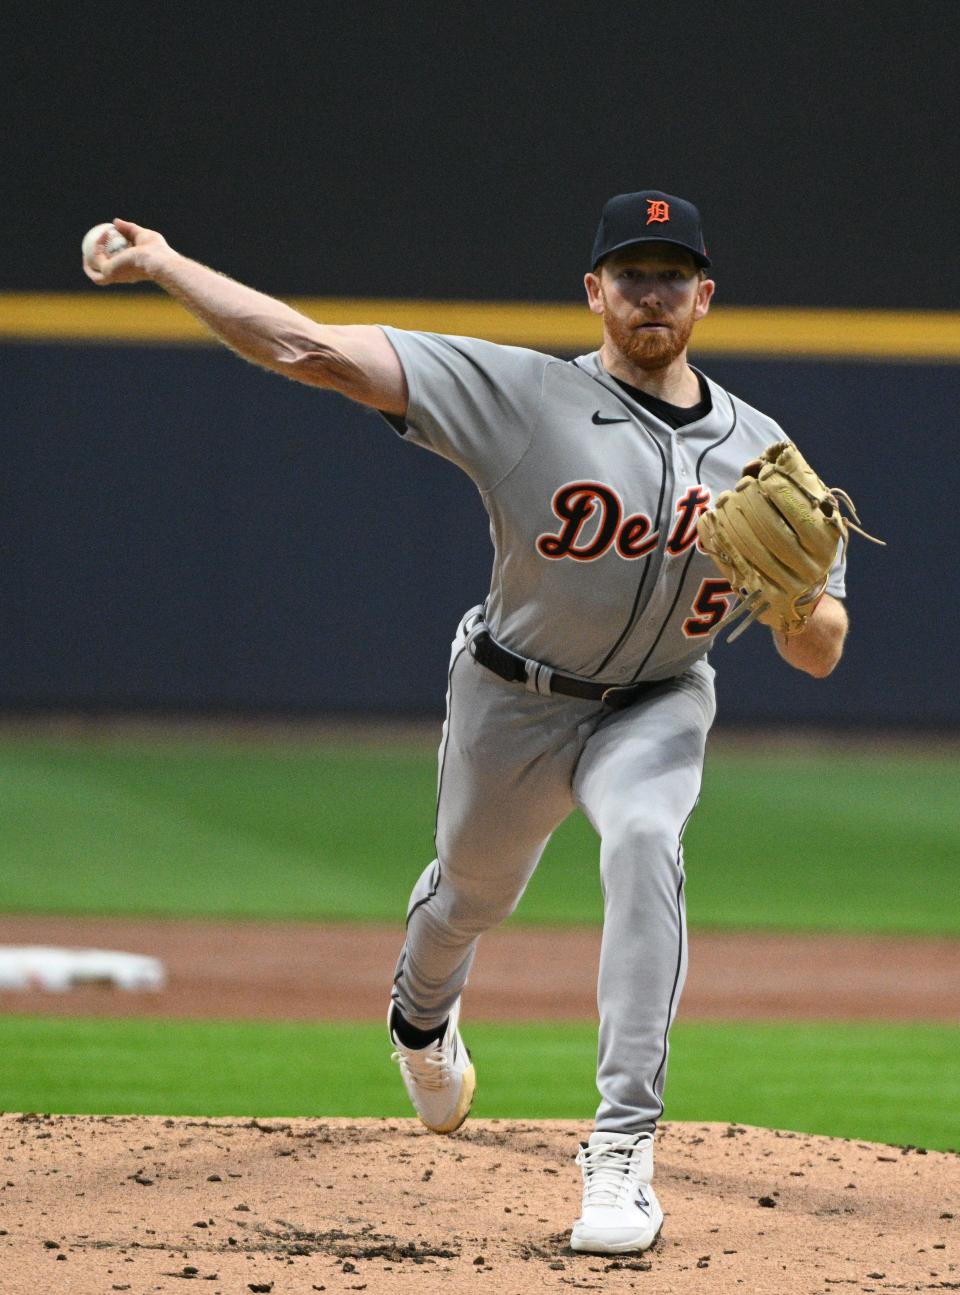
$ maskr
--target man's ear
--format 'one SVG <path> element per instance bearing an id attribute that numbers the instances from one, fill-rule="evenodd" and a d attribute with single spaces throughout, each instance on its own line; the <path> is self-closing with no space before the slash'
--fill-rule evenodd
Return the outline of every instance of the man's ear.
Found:
<path id="1" fill-rule="evenodd" d="M 586 273 L 584 277 L 584 284 L 590 309 L 594 314 L 603 315 L 604 306 L 601 291 L 601 281 L 602 267 L 596 271 Z"/>
<path id="2" fill-rule="evenodd" d="M 712 298 L 716 288 L 716 283 L 712 279 L 702 278 L 698 286 L 696 307 L 694 317 L 696 321 L 702 319 L 708 312 Z"/>

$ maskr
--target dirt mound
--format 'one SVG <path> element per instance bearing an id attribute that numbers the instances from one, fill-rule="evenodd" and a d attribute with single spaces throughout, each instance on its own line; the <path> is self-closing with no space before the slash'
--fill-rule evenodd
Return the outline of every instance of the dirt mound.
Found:
<path id="1" fill-rule="evenodd" d="M 579 1202 L 579 1173 L 572 1160 L 583 1128 L 570 1122 L 475 1121 L 450 1138 L 432 1136 L 412 1120 L 225 1120 L 17 1115 L 0 1116 L 0 1289 L 7 1295 L 63 1290 L 79 1295 L 116 1291 L 183 1293 L 183 1281 L 199 1281 L 211 1295 L 267 1291 L 282 1295 L 322 1291 L 417 1292 L 485 1290 L 511 1295 L 537 1290 L 591 1289 L 726 1293 L 740 1287 L 754 1295 L 899 1290 L 960 1290 L 960 1156 L 739 1126 L 665 1123 L 658 1137 L 657 1187 L 667 1215 L 663 1236 L 647 1255 L 612 1259 L 572 1254 L 567 1235 Z"/>

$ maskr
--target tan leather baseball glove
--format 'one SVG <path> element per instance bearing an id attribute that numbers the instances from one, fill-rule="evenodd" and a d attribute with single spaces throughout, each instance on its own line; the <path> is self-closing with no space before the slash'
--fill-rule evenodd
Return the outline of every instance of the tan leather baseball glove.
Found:
<path id="1" fill-rule="evenodd" d="M 883 543 L 863 531 L 851 499 L 842 489 L 826 487 L 791 442 L 778 442 L 768 447 L 758 459 L 747 464 L 735 489 L 722 492 L 697 521 L 701 549 L 710 555 L 741 600 L 717 625 L 718 630 L 746 613 L 745 621 L 728 637 L 731 642 L 755 619 L 787 635 L 802 632 L 825 587 L 840 544 L 845 551 L 851 528 L 877 543 Z M 853 521 L 841 514 L 841 503 L 850 511 Z"/>

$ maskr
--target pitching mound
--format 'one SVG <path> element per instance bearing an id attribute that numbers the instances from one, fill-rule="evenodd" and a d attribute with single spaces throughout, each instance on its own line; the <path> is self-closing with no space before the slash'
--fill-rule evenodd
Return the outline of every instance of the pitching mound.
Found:
<path id="1" fill-rule="evenodd" d="M 572 1161 L 582 1128 L 569 1122 L 473 1121 L 451 1138 L 433 1136 L 412 1121 L 277 1120 L 263 1121 L 7 1115 L 0 1117 L 4 1164 L 0 1184 L 0 1287 L 6 1295 L 36 1295 L 40 1292 L 183 1292 L 183 1281 L 198 1281 L 213 1295 L 262 1291 L 288 1295 L 319 1291 L 417 1292 L 486 1290 L 518 1295 L 534 1290 L 625 1290 L 765 1293 L 960 1289 L 960 1156 L 739 1126 L 665 1124 L 658 1139 L 657 1186 L 667 1214 L 663 1236 L 647 1255 L 612 1259 L 572 1254 L 567 1235 L 579 1202 L 579 1172 Z"/>

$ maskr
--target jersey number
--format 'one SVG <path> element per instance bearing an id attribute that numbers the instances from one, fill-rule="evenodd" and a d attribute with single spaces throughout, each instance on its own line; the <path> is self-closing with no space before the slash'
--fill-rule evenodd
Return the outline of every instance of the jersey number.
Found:
<path id="1" fill-rule="evenodd" d="M 727 599 L 734 591 L 727 580 L 715 578 L 708 578 L 703 580 L 692 605 L 692 610 L 695 614 L 687 618 L 682 627 L 685 635 L 689 637 L 699 637 L 709 634 L 727 612 L 729 606 Z"/>

